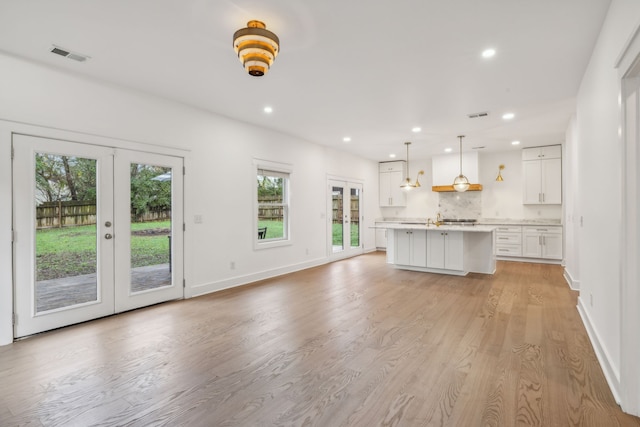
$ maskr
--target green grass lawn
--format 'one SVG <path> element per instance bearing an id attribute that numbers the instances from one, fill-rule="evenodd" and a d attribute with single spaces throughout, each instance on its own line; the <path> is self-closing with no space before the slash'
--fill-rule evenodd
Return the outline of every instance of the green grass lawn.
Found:
<path id="1" fill-rule="evenodd" d="M 87 274 L 96 272 L 96 225 L 80 226 L 38 230 L 36 237 L 37 280 L 43 280 Z M 160 222 L 135 223 L 131 225 L 132 232 L 142 233 L 147 232 L 149 234 L 131 235 L 132 267 L 137 267 L 167 263 L 169 262 L 169 240 L 167 236 L 170 229 L 170 221 L 162 221 Z"/>
<path id="2" fill-rule="evenodd" d="M 272 221 L 260 220 L 258 223 L 258 228 L 267 227 L 267 232 L 266 239 L 279 238 L 283 237 L 283 223 L 280 221 Z M 342 244 L 342 224 L 332 224 L 332 243 L 334 246 L 338 246 Z M 351 247 L 359 246 L 359 224 L 353 224 L 352 222 L 350 229 Z"/>

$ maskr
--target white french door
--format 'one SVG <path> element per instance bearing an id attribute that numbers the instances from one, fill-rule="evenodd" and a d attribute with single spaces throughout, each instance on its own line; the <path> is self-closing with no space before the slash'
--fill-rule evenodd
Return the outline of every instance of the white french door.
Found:
<path id="1" fill-rule="evenodd" d="M 364 252 L 362 240 L 361 223 L 362 225 L 362 184 L 345 181 L 335 180 L 328 180 L 328 193 L 329 229 L 330 253 L 332 258 L 337 259 L 358 255 Z"/>
<path id="2" fill-rule="evenodd" d="M 15 294 L 14 309 L 16 316 L 14 336 L 20 337 L 164 301 L 183 297 L 183 276 L 182 253 L 183 241 L 182 158 L 23 135 L 13 135 L 13 177 Z"/>

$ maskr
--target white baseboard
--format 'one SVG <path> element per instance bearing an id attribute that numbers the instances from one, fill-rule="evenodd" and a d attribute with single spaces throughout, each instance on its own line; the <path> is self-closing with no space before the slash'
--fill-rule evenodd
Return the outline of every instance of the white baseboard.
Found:
<path id="1" fill-rule="evenodd" d="M 603 345 L 600 339 L 584 305 L 582 297 L 579 297 L 577 308 L 582 320 L 598 360 L 603 370 L 605 377 L 614 397 L 615 401 L 620 405 L 620 373 L 611 362 L 610 356 Z"/>
<path id="2" fill-rule="evenodd" d="M 580 289 L 580 281 L 573 278 L 570 271 L 565 267 L 563 275 L 569 286 L 571 290 L 579 291 Z"/>
<path id="3" fill-rule="evenodd" d="M 318 259 L 307 261 L 303 263 L 289 265 L 270 270 L 266 270 L 242 276 L 238 276 L 218 281 L 201 284 L 196 285 L 188 288 L 185 297 L 188 298 L 195 297 L 232 288 L 250 284 L 262 280 L 294 272 L 314 267 L 328 263 L 330 260 L 324 257 Z"/>

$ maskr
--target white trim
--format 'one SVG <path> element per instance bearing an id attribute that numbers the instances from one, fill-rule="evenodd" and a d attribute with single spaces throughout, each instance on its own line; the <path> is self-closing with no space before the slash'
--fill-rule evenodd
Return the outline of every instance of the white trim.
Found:
<path id="1" fill-rule="evenodd" d="M 565 265 L 564 273 L 563 271 L 563 276 L 568 284 L 571 290 L 578 291 L 580 290 L 580 281 L 575 279 L 574 279 L 569 270 L 568 270 Z"/>
<path id="2" fill-rule="evenodd" d="M 640 293 L 637 282 L 640 276 L 637 262 L 639 251 L 638 232 L 640 228 L 640 222 L 637 216 L 640 211 L 640 188 L 637 184 L 638 170 L 640 163 L 640 150 L 636 147 L 640 138 L 640 104 L 638 100 L 640 93 L 636 81 L 632 89 L 636 94 L 633 123 L 627 123 L 627 96 L 629 92 L 628 79 L 640 79 L 640 22 L 635 28 L 616 62 L 618 70 L 620 110 L 621 177 L 621 196 L 620 247 L 622 256 L 619 264 L 620 278 L 620 308 L 619 312 L 621 329 L 620 334 L 620 364 L 621 378 L 619 388 L 620 403 L 623 411 L 640 416 L 640 367 L 637 362 L 640 358 L 640 342 L 637 337 L 640 320 L 640 312 L 637 307 L 640 303 Z M 630 136 L 629 127 L 633 130 Z"/>
<path id="3" fill-rule="evenodd" d="M 622 63 L 626 58 L 631 48 L 633 43 L 639 39 L 640 31 L 640 21 L 635 25 L 635 30 L 631 33 L 629 37 L 623 46 L 622 50 L 617 57 L 614 63 L 614 68 L 620 68 Z"/>
<path id="4" fill-rule="evenodd" d="M 13 279 L 13 247 L 11 239 L 13 221 L 12 188 L 12 179 L 11 175 L 12 165 L 11 153 L 12 137 L 14 133 L 80 143 L 169 155 L 183 158 L 187 169 L 190 163 L 191 150 L 177 147 L 169 147 L 145 142 L 102 136 L 94 134 L 3 119 L 0 119 L 0 193 L 6 203 L 0 203 L 0 346 L 13 343 L 14 337 L 14 330 L 12 321 L 14 296 Z M 191 260 L 189 248 L 193 246 L 191 242 L 191 233 L 187 231 L 184 236 L 184 260 Z M 184 204 L 184 218 L 189 218 L 191 214 L 191 209 L 188 197 L 187 183 L 185 179 Z M 184 276 L 187 283 L 193 283 L 193 268 L 185 268 Z M 188 286 L 185 290 L 185 297 L 192 296 Z"/>
<path id="5" fill-rule="evenodd" d="M 582 296 L 578 300 L 577 309 L 587 332 L 597 358 L 603 370 L 605 377 L 614 397 L 615 400 L 619 405 L 621 401 L 620 394 L 620 389 L 621 387 L 619 379 L 621 374 L 615 369 L 615 364 L 610 363 L 611 357 L 607 352 L 605 346 L 601 344 L 601 341 L 597 332 L 584 306 Z"/>
<path id="6" fill-rule="evenodd" d="M 252 284 L 259 281 L 291 273 L 330 263 L 331 261 L 323 257 L 312 260 L 290 265 L 241 276 L 234 277 L 218 281 L 205 283 L 197 285 L 191 288 L 191 296 L 195 297 L 224 290 Z"/>
<path id="7" fill-rule="evenodd" d="M 254 212 L 252 219 L 253 250 L 260 250 L 293 245 L 293 240 L 291 234 L 291 228 L 292 208 L 291 203 L 292 199 L 291 195 L 292 187 L 291 183 L 293 174 L 293 165 L 289 164 L 254 158 L 253 163 L 252 193 Z M 285 198 L 286 212 L 285 216 L 286 220 L 284 225 L 284 238 L 276 240 L 260 240 L 257 235 L 258 231 L 257 221 L 258 215 L 258 199 L 257 188 L 255 179 L 260 171 L 274 172 L 281 175 L 286 179 Z"/>

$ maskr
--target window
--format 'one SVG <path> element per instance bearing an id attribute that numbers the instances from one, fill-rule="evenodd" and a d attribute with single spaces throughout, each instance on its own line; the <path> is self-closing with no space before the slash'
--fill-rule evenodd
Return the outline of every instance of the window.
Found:
<path id="1" fill-rule="evenodd" d="M 256 225 L 255 236 L 257 247 L 279 246 L 283 244 L 289 244 L 289 191 L 290 171 L 271 164 L 267 165 L 260 161 L 257 165 L 256 198 Z"/>

